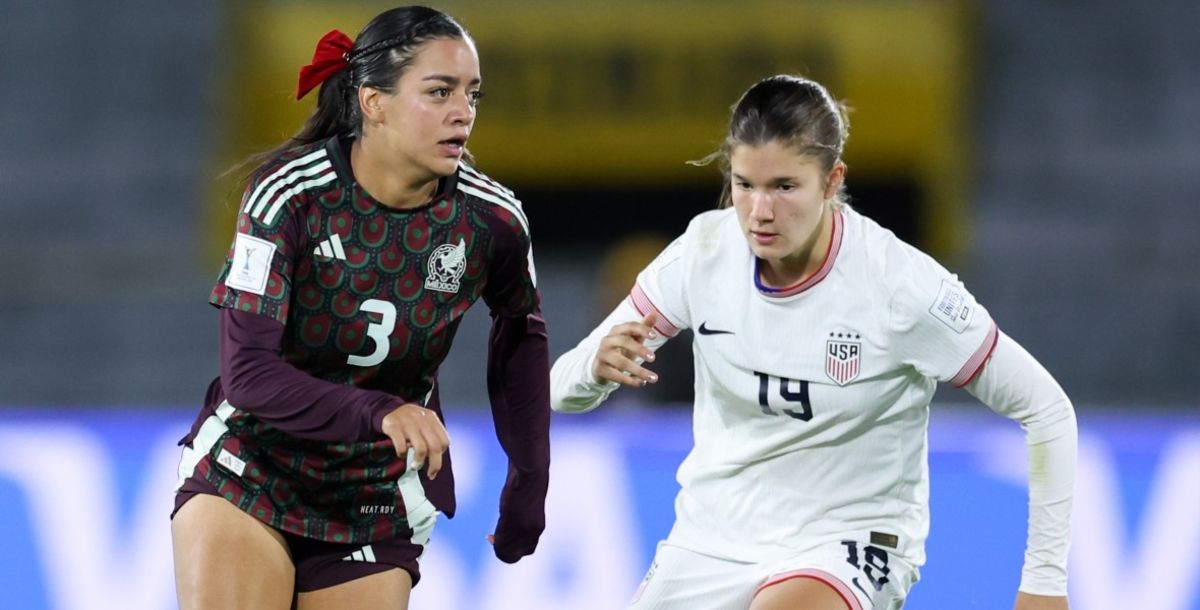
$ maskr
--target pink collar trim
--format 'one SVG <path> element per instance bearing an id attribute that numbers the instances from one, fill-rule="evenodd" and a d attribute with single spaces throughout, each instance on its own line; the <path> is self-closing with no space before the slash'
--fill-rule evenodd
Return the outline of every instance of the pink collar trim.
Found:
<path id="1" fill-rule="evenodd" d="M 774 288 L 766 286 L 761 281 L 759 271 L 761 261 L 755 257 L 753 274 L 756 287 L 765 297 L 778 298 L 789 297 L 805 291 L 822 281 L 831 271 L 841 247 L 844 231 L 844 223 L 842 211 L 836 210 L 833 216 L 832 237 L 821 267 L 808 277 L 791 286 L 783 288 Z"/>

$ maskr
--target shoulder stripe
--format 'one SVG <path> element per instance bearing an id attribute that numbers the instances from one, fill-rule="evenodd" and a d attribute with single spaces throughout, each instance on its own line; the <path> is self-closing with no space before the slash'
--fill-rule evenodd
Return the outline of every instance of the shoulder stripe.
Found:
<path id="1" fill-rule="evenodd" d="M 465 172 L 459 174 L 460 179 L 460 183 L 465 182 L 479 189 L 494 195 L 495 196 L 509 201 L 520 208 L 520 202 L 515 196 L 512 191 L 485 177 L 481 177 Z"/>
<path id="2" fill-rule="evenodd" d="M 269 226 L 273 224 L 276 216 L 291 197 L 305 190 L 329 183 L 337 178 L 337 172 L 333 170 L 330 164 L 327 161 L 321 165 L 324 165 L 325 173 L 321 174 L 310 180 L 297 183 L 291 188 L 279 194 L 270 208 L 261 220 L 265 225 Z"/>
<path id="3" fill-rule="evenodd" d="M 280 178 L 285 178 L 285 182 L 290 178 L 289 174 L 293 169 L 311 164 L 326 156 L 326 151 L 322 148 L 305 156 L 295 159 L 270 173 L 261 181 L 247 200 L 241 212 L 249 212 L 252 206 L 274 182 Z M 261 212 L 261 204 L 258 211 Z"/>
<path id="4" fill-rule="evenodd" d="M 518 220 L 526 234 L 530 235 L 528 221 L 520 205 L 520 203 L 513 199 L 509 199 L 501 195 L 488 192 L 482 189 L 487 187 L 473 182 L 464 174 L 459 182 L 459 188 L 464 192 L 492 203 L 496 204 L 512 213 Z"/>
<path id="5" fill-rule="evenodd" d="M 527 237 L 532 238 L 528 222 L 520 203 L 513 195 L 511 191 L 488 179 L 482 178 L 465 164 L 459 164 L 463 171 L 459 175 L 458 188 L 465 193 L 495 204 L 506 210 L 514 216 L 520 224 Z M 530 244 L 527 255 L 527 270 L 533 285 L 537 286 L 537 276 L 533 259 L 532 244 Z M 498 188 L 500 193 L 492 192 Z"/>
<path id="6" fill-rule="evenodd" d="M 499 190 L 507 195 L 511 198 L 516 199 L 515 195 L 513 191 L 505 187 L 493 179 L 471 166 L 464 163 L 459 165 L 465 174 L 480 181 L 487 183 L 495 190 Z"/>
<path id="7" fill-rule="evenodd" d="M 268 204 L 274 199 L 279 191 L 288 187 L 296 182 L 322 173 L 332 167 L 328 160 L 324 160 L 313 166 L 295 171 L 274 182 L 272 186 L 259 195 L 258 199 L 249 213 L 250 216 L 261 218 Z"/>

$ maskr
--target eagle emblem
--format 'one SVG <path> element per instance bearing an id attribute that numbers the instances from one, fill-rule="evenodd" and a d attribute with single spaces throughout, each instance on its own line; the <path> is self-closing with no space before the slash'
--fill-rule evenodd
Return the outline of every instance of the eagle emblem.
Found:
<path id="1" fill-rule="evenodd" d="M 466 262 L 466 251 L 464 242 L 461 237 L 458 244 L 444 244 L 438 247 L 430 254 L 427 264 L 428 275 L 425 283 L 425 287 L 432 290 L 449 293 L 457 293 L 460 288 L 460 279 L 465 270 Z"/>

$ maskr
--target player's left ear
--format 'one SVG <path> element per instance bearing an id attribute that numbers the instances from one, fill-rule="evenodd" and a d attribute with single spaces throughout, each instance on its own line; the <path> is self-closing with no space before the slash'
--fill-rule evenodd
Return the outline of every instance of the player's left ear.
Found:
<path id="1" fill-rule="evenodd" d="M 831 199 L 836 195 L 844 180 L 847 168 L 845 164 L 840 160 L 835 163 L 828 176 L 824 196 L 826 200 Z"/>

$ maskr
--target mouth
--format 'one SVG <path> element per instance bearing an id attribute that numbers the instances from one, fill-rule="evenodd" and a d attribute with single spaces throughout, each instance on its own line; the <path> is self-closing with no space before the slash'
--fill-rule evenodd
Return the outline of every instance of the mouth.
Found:
<path id="1" fill-rule="evenodd" d="M 749 231 L 750 237 L 754 242 L 763 245 L 768 245 L 774 242 L 778 237 L 778 233 L 751 230 Z"/>
<path id="2" fill-rule="evenodd" d="M 467 138 L 463 136 L 445 139 L 440 141 L 437 143 L 446 156 L 460 157 L 464 149 Z"/>

